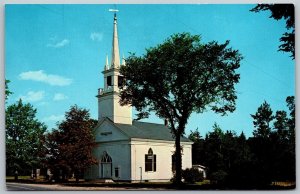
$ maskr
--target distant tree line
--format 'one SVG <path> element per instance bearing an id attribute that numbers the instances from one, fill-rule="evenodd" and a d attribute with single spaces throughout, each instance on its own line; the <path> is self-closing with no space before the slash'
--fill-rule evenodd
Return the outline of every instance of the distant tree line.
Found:
<path id="1" fill-rule="evenodd" d="M 286 97 L 287 106 L 289 111 L 279 110 L 274 113 L 269 105 L 266 101 L 258 108 L 256 113 L 252 115 L 254 127 L 253 133 L 253 137 L 246 138 L 243 132 L 239 135 L 232 131 L 224 131 L 216 124 L 213 125 L 213 130 L 203 138 L 197 130 L 190 133 L 189 138 L 194 142 L 192 150 L 192 156 L 193 164 L 201 164 L 207 167 L 207 178 L 213 183 L 223 186 L 227 186 L 231 188 L 262 188 L 270 184 L 275 181 L 288 181 L 295 182 L 296 175 L 295 152 L 295 100 L 293 96 Z"/>

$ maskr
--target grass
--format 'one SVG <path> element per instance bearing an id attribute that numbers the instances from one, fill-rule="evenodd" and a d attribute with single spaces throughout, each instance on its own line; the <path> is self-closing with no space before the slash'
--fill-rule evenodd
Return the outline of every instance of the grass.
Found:
<path id="1" fill-rule="evenodd" d="M 31 179 L 31 176 L 18 176 L 18 179 L 21 180 L 27 180 Z M 13 180 L 16 178 L 13 176 L 6 176 L 6 180 Z"/>
<path id="2" fill-rule="evenodd" d="M 210 180 L 204 179 L 206 180 L 204 180 L 200 182 L 196 182 L 197 185 L 201 185 L 210 184 Z"/>

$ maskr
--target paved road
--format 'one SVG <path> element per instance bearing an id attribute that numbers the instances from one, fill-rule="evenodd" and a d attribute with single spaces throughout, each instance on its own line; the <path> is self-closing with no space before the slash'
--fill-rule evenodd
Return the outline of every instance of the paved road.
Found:
<path id="1" fill-rule="evenodd" d="M 8 191 L 47 191 L 52 190 L 54 189 L 46 188 L 48 187 L 38 186 L 33 184 L 29 184 L 15 183 L 6 183 L 6 187 Z"/>
<path id="2" fill-rule="evenodd" d="M 57 184 L 34 184 L 14 183 L 6 183 L 7 189 L 9 191 L 69 191 L 73 190 L 78 191 L 94 191 L 113 190 L 152 190 L 154 189 L 146 188 L 141 188 L 123 187 L 109 187 L 105 186 L 93 187 L 81 187 L 69 186 L 65 186 Z M 154 190 L 164 190 L 166 189 L 162 189 L 158 188 Z"/>

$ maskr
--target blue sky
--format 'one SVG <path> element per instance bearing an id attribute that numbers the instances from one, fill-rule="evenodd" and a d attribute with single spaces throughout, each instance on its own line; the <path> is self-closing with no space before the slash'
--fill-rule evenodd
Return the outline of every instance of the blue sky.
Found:
<path id="1" fill-rule="evenodd" d="M 223 43 L 230 39 L 230 46 L 239 50 L 244 57 L 239 70 L 241 76 L 240 83 L 236 85 L 238 95 L 236 111 L 224 117 L 215 114 L 209 111 L 202 114 L 192 114 L 187 125 L 187 133 L 198 128 L 201 134 L 204 135 L 211 130 L 214 123 L 218 123 L 223 130 L 234 130 L 238 135 L 243 131 L 248 136 L 252 136 L 253 126 L 250 114 L 254 114 L 259 106 L 265 100 L 270 103 L 273 110 L 286 110 L 285 98 L 290 95 L 295 95 L 295 65 L 288 53 L 277 52 L 279 43 L 279 39 L 285 30 L 285 21 L 276 21 L 269 18 L 270 12 L 255 13 L 248 11 L 255 5 L 130 5 L 6 5 L 5 12 L 5 67 L 6 79 L 12 80 L 9 87 L 14 94 L 9 97 L 6 106 L 15 102 L 20 98 L 37 108 L 37 117 L 47 125 L 50 129 L 54 127 L 56 122 L 64 118 L 64 113 L 69 110 L 70 106 L 76 104 L 81 107 L 89 109 L 92 117 L 96 119 L 98 108 L 96 95 L 97 89 L 103 87 L 103 78 L 101 72 L 104 67 L 106 54 L 110 59 L 112 40 L 113 14 L 107 10 L 113 8 L 119 9 L 118 16 L 118 27 L 120 50 L 120 55 L 127 57 L 129 52 L 133 52 L 139 55 L 145 53 L 145 49 L 163 42 L 166 38 L 175 33 L 186 32 L 193 34 L 200 34 L 204 43 L 214 40 Z M 153 115 L 144 121 L 164 123 Z"/>

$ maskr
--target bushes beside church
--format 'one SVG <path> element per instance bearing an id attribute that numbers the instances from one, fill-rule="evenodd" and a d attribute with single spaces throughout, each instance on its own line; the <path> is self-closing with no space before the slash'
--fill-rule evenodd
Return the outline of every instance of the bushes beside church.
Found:
<path id="1" fill-rule="evenodd" d="M 203 179 L 203 172 L 201 172 L 197 169 L 193 168 L 188 168 L 182 171 L 182 176 L 185 182 L 188 183 L 193 183 L 203 181 L 204 177 Z"/>

